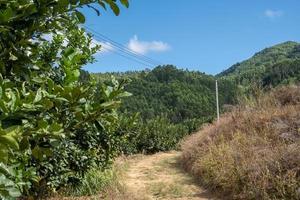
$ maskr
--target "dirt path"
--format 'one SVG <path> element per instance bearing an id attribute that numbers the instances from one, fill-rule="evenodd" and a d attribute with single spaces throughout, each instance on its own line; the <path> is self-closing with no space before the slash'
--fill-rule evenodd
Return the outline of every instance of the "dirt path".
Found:
<path id="1" fill-rule="evenodd" d="M 135 197 L 132 199 L 143 200 L 155 200 L 153 199 L 162 200 L 174 200 L 172 199 L 181 200 L 202 200 L 213 199 L 208 192 L 202 189 L 195 183 L 193 179 L 180 169 L 177 162 L 180 152 L 174 152 L 163 153 L 159 153 L 154 155 L 148 156 L 138 156 L 129 160 L 128 169 L 124 177 L 124 183 L 126 187 L 130 192 L 130 194 L 134 194 Z"/>

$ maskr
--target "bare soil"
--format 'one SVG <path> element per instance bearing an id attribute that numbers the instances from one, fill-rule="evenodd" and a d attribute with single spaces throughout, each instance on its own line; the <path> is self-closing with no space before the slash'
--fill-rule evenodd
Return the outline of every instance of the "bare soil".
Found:
<path id="1" fill-rule="evenodd" d="M 203 200 L 214 199 L 210 193 L 204 189 L 198 186 L 194 179 L 181 169 L 178 163 L 178 160 L 181 152 L 173 151 L 171 152 L 163 153 L 159 153 L 152 155 L 140 155 L 132 157 L 128 161 L 128 169 L 124 175 L 123 180 L 122 180 L 127 190 L 128 194 L 132 194 L 132 199 L 141 200 Z"/>

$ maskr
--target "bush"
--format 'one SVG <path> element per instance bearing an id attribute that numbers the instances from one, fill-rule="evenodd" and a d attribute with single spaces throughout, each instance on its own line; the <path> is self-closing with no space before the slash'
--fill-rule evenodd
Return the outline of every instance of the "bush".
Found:
<path id="1" fill-rule="evenodd" d="M 93 54 L 99 50 L 100 46 L 93 46 L 91 37 L 78 25 L 84 22 L 84 17 L 77 9 L 95 2 L 101 6 L 109 5 L 117 15 L 119 11 L 116 1 L 97 1 L 93 0 L 85 1 L 36 1 L 26 0 L 12 1 L 8 0 L 0 2 L 0 26 L 0 49 L 2 53 L 0 63 L 0 183 L 0 199 L 6 199 L 15 198 L 21 195 L 28 196 L 45 196 L 48 191 L 56 190 L 69 184 L 77 184 L 88 171 L 95 166 L 103 168 L 109 165 L 118 152 L 118 137 L 115 132 L 118 122 L 118 116 L 116 110 L 119 106 L 121 97 L 129 95 L 124 90 L 125 82 L 119 82 L 113 79 L 111 86 L 97 84 L 92 80 L 84 82 L 80 80 L 81 67 L 86 64 L 94 61 Z M 122 0 L 121 3 L 128 6 L 127 0 Z M 49 37 L 46 41 L 45 37 Z"/>
<path id="2" fill-rule="evenodd" d="M 117 132 L 124 136 L 120 146 L 121 150 L 124 154 L 145 153 L 155 153 L 161 151 L 167 151 L 176 149 L 178 143 L 182 138 L 191 133 L 195 131 L 206 119 L 200 120 L 193 119 L 184 121 L 181 123 L 175 124 L 170 121 L 166 116 L 159 116 L 153 119 L 143 121 L 138 114 L 131 118 L 123 116 L 119 127 Z"/>

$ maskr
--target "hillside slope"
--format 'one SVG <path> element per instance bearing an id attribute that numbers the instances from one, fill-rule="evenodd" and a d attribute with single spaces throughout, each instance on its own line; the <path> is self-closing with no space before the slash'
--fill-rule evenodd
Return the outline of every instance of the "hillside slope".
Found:
<path id="1" fill-rule="evenodd" d="M 98 79 L 103 80 L 108 79 L 112 75 L 119 79 L 130 78 L 131 82 L 126 88 L 126 90 L 134 95 L 124 100 L 121 110 L 131 113 L 140 112 L 143 119 L 146 120 L 154 118 L 161 115 L 165 115 L 174 123 L 180 123 L 186 120 L 197 118 L 200 116 L 206 121 L 212 119 L 215 114 L 215 77 L 204 73 L 179 69 L 171 65 L 164 66 L 159 66 L 151 70 L 139 71 L 135 72 L 117 73 L 93 74 Z M 236 88 L 230 81 L 221 79 L 219 82 L 220 94 L 220 104 L 233 104 L 235 101 L 236 93 Z"/>
<path id="2" fill-rule="evenodd" d="M 281 63 L 282 68 L 282 73 L 285 74 L 285 68 L 288 72 L 290 67 L 289 65 L 293 62 L 300 58 L 300 43 L 294 42 L 288 41 L 290 42 L 285 42 L 265 49 L 257 53 L 252 57 L 242 62 L 237 63 L 232 66 L 226 70 L 217 75 L 219 77 L 225 77 L 235 79 L 239 84 L 246 85 L 250 82 L 257 81 L 261 81 L 275 68 Z M 297 73 L 300 73 L 300 66 L 298 65 Z M 291 73 L 290 76 L 294 76 Z"/>
<path id="3" fill-rule="evenodd" d="M 186 120 L 202 117 L 204 121 L 212 119 L 215 114 L 215 77 L 202 73 L 178 69 L 173 66 L 161 66 L 163 67 L 158 67 L 147 73 L 140 73 L 138 77 L 132 78 L 132 81 L 126 89 L 134 95 L 128 98 L 124 103 L 123 110 L 126 110 L 130 112 L 141 112 L 142 118 L 145 119 L 150 119 L 163 113 L 174 123 L 179 123 Z M 235 99 L 235 89 L 236 89 L 232 83 L 226 80 L 222 81 L 220 80 L 219 84 L 220 90 L 220 101 L 221 105 L 234 103 Z"/>
<path id="4" fill-rule="evenodd" d="M 219 123 L 215 123 L 207 126 L 197 133 L 188 137 L 182 144 L 183 153 L 181 159 L 184 167 L 198 179 L 201 183 L 209 188 L 230 196 L 233 199 L 279 199 L 300 200 L 300 112 L 300 87 L 292 86 L 283 88 L 279 88 L 266 95 L 264 94 L 250 101 L 245 105 L 238 106 L 233 112 L 223 115 Z"/>
<path id="5" fill-rule="evenodd" d="M 121 81 L 124 79 L 131 79 L 131 81 L 126 87 L 126 91 L 132 93 L 132 96 L 123 99 L 120 111 L 125 119 L 131 118 L 135 113 L 139 113 L 136 123 L 130 123 L 134 120 L 124 121 L 119 129 L 122 134 L 125 131 L 130 133 L 127 137 L 129 142 L 122 146 L 122 151 L 126 153 L 134 153 L 141 152 L 154 153 L 160 151 L 167 151 L 176 148 L 178 141 L 188 134 L 193 132 L 204 123 L 210 122 L 216 117 L 215 106 L 215 77 L 203 73 L 179 69 L 172 65 L 158 66 L 152 70 L 148 70 L 137 72 L 115 73 L 96 74 L 92 75 L 101 82 L 109 79 L 111 74 Z M 224 79 L 219 79 L 219 86 L 220 91 L 219 95 L 220 105 L 229 104 L 234 104 L 237 96 L 236 92 L 237 90 L 232 81 Z M 129 128 L 128 124 L 134 124 Z"/>

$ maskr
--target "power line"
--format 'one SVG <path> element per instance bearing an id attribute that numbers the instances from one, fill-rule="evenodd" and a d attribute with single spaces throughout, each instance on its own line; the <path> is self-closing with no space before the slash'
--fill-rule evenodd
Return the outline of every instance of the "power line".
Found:
<path id="1" fill-rule="evenodd" d="M 104 41 L 109 43 L 112 47 L 116 47 L 115 48 L 129 56 L 134 57 L 139 60 L 141 60 L 144 62 L 148 63 L 152 65 L 163 65 L 163 63 L 159 61 L 153 59 L 144 55 L 129 49 L 125 46 L 115 41 L 100 33 L 86 26 L 84 26 L 90 33 L 91 31 L 93 35 L 97 38 Z"/>
<path id="2" fill-rule="evenodd" d="M 119 48 L 125 51 L 130 54 L 132 54 L 136 56 L 140 57 L 153 63 L 155 63 L 160 65 L 164 64 L 162 62 L 155 60 L 142 54 L 132 50 L 121 44 L 100 33 L 86 26 L 83 26 L 91 32 L 95 34 L 97 36 L 101 38 L 101 40 L 104 40 L 113 44 L 114 46 Z"/>
<path id="3" fill-rule="evenodd" d="M 132 61 L 143 65 L 143 66 L 152 67 L 156 65 L 157 64 L 150 63 L 146 61 L 140 59 L 136 57 L 131 56 L 125 53 L 120 50 L 122 52 L 115 51 L 111 49 L 106 47 L 107 46 L 102 45 L 101 48 L 102 49 L 103 49 L 110 52 L 118 55 Z M 98 45 L 100 44 L 96 44 L 98 43 L 92 41 L 92 42 L 94 45 Z M 112 47 L 115 47 L 109 44 L 106 44 Z M 124 53 L 126 54 L 121 54 Z"/>
<path id="4" fill-rule="evenodd" d="M 147 63 L 131 57 L 129 57 L 118 52 L 113 51 L 110 49 L 104 46 L 101 47 L 101 48 L 107 51 L 110 51 L 129 60 L 130 60 L 143 65 L 143 66 L 150 67 L 153 65 L 148 63 Z M 72 42 L 71 44 L 69 40 L 65 39 L 65 41 L 67 41 L 69 45 L 73 47 L 74 48 L 78 48 L 76 47 L 72 44 Z M 95 42 L 91 41 L 92 44 L 97 45 L 99 45 Z"/>
<path id="5" fill-rule="evenodd" d="M 149 67 L 153 65 L 153 64 L 146 63 L 137 59 L 130 57 L 129 57 L 118 52 L 113 51 L 103 46 L 102 47 L 102 48 L 108 51 L 110 51 L 118 55 L 127 59 L 143 65 L 144 66 L 145 66 Z M 98 45 L 94 42 L 91 42 L 96 45 Z"/>
<path id="6" fill-rule="evenodd" d="M 101 48 L 107 51 L 109 51 L 118 55 L 132 61 L 137 63 L 142 64 L 142 65 L 150 68 L 157 65 L 157 64 L 152 63 L 146 60 L 140 58 L 136 56 L 129 54 L 125 51 L 121 49 L 118 50 L 122 52 L 122 53 L 115 51 L 114 51 L 111 49 L 103 45 L 102 44 Z M 110 43 L 105 44 L 109 46 L 111 47 L 114 48 L 116 47 Z M 95 45 L 99 45 L 99 43 L 95 42 L 92 40 L 91 43 Z M 69 46 L 70 44 L 73 48 L 74 46 L 70 43 L 69 41 Z M 125 54 L 122 54 L 123 53 Z"/>

